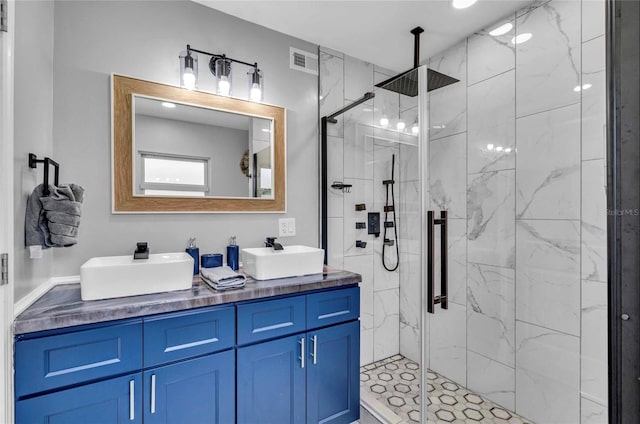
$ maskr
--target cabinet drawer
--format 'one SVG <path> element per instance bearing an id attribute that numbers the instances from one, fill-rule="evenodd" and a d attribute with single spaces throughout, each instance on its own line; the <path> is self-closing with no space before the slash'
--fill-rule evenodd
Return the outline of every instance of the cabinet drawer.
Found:
<path id="1" fill-rule="evenodd" d="M 72 388 L 16 402 L 15 423 L 47 423 L 51 424 L 60 423 L 113 423 L 142 424 L 143 420 L 142 411 L 142 373 L 138 373 Z"/>
<path id="2" fill-rule="evenodd" d="M 311 329 L 356 319 L 359 317 L 359 287 L 335 290 L 309 295 L 306 296 L 306 320 L 307 328 Z"/>
<path id="3" fill-rule="evenodd" d="M 233 347 L 235 342 L 234 328 L 235 324 L 235 311 L 233 307 L 219 308 L 181 312 L 144 319 L 144 366 L 147 367 L 204 354 L 211 353 Z"/>
<path id="4" fill-rule="evenodd" d="M 128 323 L 20 341 L 15 343 L 15 383 L 16 397 L 27 395 L 96 379 L 138 370 L 142 367 L 142 323 L 139 321 Z"/>
<path id="5" fill-rule="evenodd" d="M 238 305 L 238 344 L 244 344 L 266 339 L 300 332 L 305 330 L 305 301 L 304 296 L 297 296 L 288 298 Z"/>

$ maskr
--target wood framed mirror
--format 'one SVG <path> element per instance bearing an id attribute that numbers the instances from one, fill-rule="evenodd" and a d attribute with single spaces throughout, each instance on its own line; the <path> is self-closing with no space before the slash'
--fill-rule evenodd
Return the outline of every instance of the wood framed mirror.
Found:
<path id="1" fill-rule="evenodd" d="M 285 108 L 233 98 L 112 74 L 112 213 L 189 213 L 266 212 L 281 213 L 286 211 L 286 165 Z"/>

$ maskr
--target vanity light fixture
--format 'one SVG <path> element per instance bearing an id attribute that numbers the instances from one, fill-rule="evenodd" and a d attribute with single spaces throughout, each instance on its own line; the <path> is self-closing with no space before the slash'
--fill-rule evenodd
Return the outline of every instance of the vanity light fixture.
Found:
<path id="1" fill-rule="evenodd" d="M 197 53 L 203 54 L 211 57 L 209 64 L 209 69 L 216 78 L 217 82 L 216 93 L 223 96 L 231 96 L 232 92 L 232 76 L 231 67 L 232 63 L 238 63 L 253 68 L 249 75 L 249 99 L 255 102 L 260 102 L 263 98 L 263 77 L 257 63 L 250 63 L 228 57 L 224 54 L 217 54 L 191 48 L 188 44 L 187 49 L 180 54 L 181 72 L 181 86 L 188 89 L 197 89 Z"/>
<path id="2" fill-rule="evenodd" d="M 180 62 L 180 86 L 187 89 L 192 90 L 197 89 L 198 61 L 197 54 L 192 52 L 188 49 L 185 51 L 181 51 L 179 56 Z"/>

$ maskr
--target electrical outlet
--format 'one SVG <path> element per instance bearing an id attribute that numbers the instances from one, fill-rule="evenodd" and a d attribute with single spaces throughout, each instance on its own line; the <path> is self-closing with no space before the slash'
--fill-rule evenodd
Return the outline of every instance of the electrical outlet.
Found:
<path id="1" fill-rule="evenodd" d="M 279 237 L 291 237 L 296 235 L 295 218 L 284 218 L 279 220 L 278 224 L 279 228 Z"/>

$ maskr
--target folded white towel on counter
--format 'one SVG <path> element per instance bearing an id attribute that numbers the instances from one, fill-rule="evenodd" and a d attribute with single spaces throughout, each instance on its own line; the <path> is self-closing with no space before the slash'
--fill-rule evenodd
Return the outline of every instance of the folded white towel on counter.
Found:
<path id="1" fill-rule="evenodd" d="M 216 290 L 225 290 L 245 287 L 246 281 L 246 277 L 233 271 L 229 266 L 223 266 L 225 267 L 203 268 L 200 269 L 200 274 L 204 282 Z"/>

